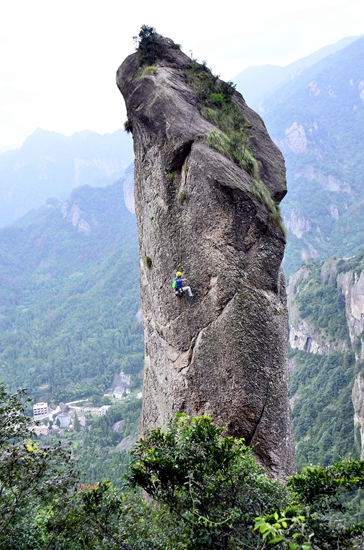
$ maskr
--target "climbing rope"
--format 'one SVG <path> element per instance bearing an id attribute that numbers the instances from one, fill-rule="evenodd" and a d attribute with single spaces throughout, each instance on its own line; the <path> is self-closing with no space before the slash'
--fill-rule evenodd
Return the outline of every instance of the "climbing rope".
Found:
<path id="1" fill-rule="evenodd" d="M 192 373 L 195 392 L 196 400 L 196 410 L 200 411 L 201 408 L 196 375 L 196 369 L 195 369 L 193 352 L 191 346 L 191 334 L 188 322 L 187 310 L 186 305 L 186 300 L 184 292 L 182 296 L 182 301 L 184 312 L 184 316 L 186 328 L 186 332 L 188 341 L 188 347 L 191 360 L 190 365 L 192 368 Z M 179 248 L 178 269 L 183 271 L 182 264 L 182 232 L 180 232 L 179 243 Z"/>
<path id="2" fill-rule="evenodd" d="M 178 269 L 179 271 L 183 271 L 182 260 L 182 232 L 180 232 L 179 241 L 179 246 L 178 263 Z"/>

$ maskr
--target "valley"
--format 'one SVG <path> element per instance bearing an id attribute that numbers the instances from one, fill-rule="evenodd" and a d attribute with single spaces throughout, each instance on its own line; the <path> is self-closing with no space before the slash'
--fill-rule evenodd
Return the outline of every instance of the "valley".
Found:
<path id="1" fill-rule="evenodd" d="M 121 550 L 207 550 L 275 547 L 294 550 L 362 549 L 364 532 L 364 244 L 361 220 L 364 98 L 363 37 L 350 37 L 281 69 L 271 66 L 244 75 L 248 93 L 258 84 L 254 100 L 265 121 L 249 108 L 233 83 L 221 80 L 205 63 L 183 53 L 180 45 L 143 24 L 134 42 L 136 50 L 124 60 L 117 73 L 117 84 L 125 99 L 127 111 L 126 131 L 102 136 L 86 131 L 68 137 L 39 129 L 19 149 L 0 156 L 0 269 L 0 546 L 10 550 Z M 193 294 L 176 297 L 170 285 L 176 271 Z M 131 165 L 129 132 L 133 137 L 135 159 Z M 261 79 L 271 78 L 266 90 Z"/>

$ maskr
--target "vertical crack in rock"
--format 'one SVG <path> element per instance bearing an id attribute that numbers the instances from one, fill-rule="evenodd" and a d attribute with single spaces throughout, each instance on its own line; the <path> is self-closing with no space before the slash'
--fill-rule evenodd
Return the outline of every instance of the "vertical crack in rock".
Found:
<path id="1" fill-rule="evenodd" d="M 273 476 L 283 477 L 295 471 L 294 449 L 287 389 L 287 318 L 285 286 L 281 265 L 286 239 L 275 206 L 286 194 L 284 161 L 280 152 L 270 139 L 261 118 L 246 105 L 242 96 L 229 87 L 180 51 L 171 40 L 155 35 L 158 42 L 158 60 L 147 71 L 140 67 L 138 53 L 129 56 L 117 71 L 117 84 L 124 97 L 133 134 L 135 158 L 135 204 L 139 242 L 142 312 L 145 336 L 145 362 L 141 435 L 151 428 L 168 423 L 176 412 L 183 411 L 190 415 L 210 414 L 216 424 L 226 426 L 226 433 L 253 443 L 255 455 Z M 171 282 L 176 270 L 182 267 L 196 297 L 179 299 L 172 292 Z M 204 98 L 198 81 L 193 83 L 191 70 L 208 78 L 216 89 Z M 221 114 L 228 107 L 233 114 L 231 136 L 212 118 Z M 233 142 L 237 135 L 241 137 L 241 142 Z"/>

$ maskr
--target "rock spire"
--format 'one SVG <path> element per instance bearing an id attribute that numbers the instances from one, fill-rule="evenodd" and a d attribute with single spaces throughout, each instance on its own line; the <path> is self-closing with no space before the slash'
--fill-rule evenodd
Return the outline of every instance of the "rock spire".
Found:
<path id="1" fill-rule="evenodd" d="M 142 311 L 145 334 L 145 364 L 141 432 L 170 421 L 174 413 L 183 411 L 190 415 L 210 414 L 217 424 L 227 426 L 227 434 L 243 438 L 255 447 L 255 454 L 272 475 L 280 477 L 293 473 L 295 468 L 293 440 L 287 390 L 287 317 L 285 286 L 281 265 L 285 243 L 277 203 L 286 195 L 284 159 L 269 137 L 261 118 L 246 105 L 242 96 L 228 83 L 222 82 L 205 67 L 187 56 L 171 41 L 152 32 L 139 46 L 139 50 L 124 61 L 117 73 L 117 84 L 125 99 L 128 116 L 127 128 L 133 132 L 135 159 L 135 203 L 139 240 Z M 170 285 L 177 269 L 183 271 L 196 297 L 176 298 Z M 151 58 L 142 57 L 145 51 L 153 52 Z"/>

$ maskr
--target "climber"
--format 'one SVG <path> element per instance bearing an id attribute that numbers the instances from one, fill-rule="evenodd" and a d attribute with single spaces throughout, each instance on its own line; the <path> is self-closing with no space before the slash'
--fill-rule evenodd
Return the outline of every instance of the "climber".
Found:
<path id="1" fill-rule="evenodd" d="M 183 283 L 187 282 L 187 279 L 183 278 L 183 274 L 180 270 L 176 272 L 176 277 L 174 277 L 172 283 L 172 287 L 177 297 L 182 297 L 183 293 L 183 291 L 187 291 L 190 297 L 194 297 L 194 295 L 191 290 L 190 286 L 183 286 L 182 287 Z"/>

